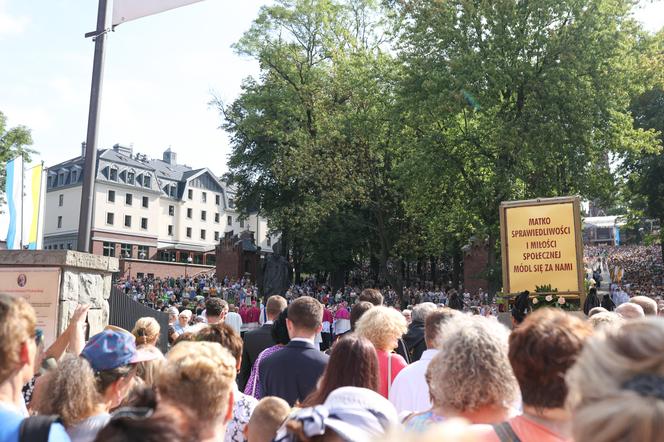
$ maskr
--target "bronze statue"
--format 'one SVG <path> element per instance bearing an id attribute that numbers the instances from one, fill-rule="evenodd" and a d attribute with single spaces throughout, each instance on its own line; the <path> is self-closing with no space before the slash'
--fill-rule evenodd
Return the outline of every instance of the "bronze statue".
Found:
<path id="1" fill-rule="evenodd" d="M 277 241 L 272 247 L 273 251 L 264 261 L 261 271 L 261 277 L 259 285 L 259 289 L 261 296 L 265 303 L 269 296 L 276 295 L 284 296 L 290 285 L 287 259 L 282 255 L 283 251 L 281 241 Z"/>

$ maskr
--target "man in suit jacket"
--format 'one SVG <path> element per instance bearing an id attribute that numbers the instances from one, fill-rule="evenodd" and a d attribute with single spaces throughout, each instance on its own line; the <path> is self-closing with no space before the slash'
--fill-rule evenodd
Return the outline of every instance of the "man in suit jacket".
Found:
<path id="1" fill-rule="evenodd" d="M 304 296 L 293 301 L 288 308 L 287 319 L 286 323 L 291 341 L 288 345 L 261 361 L 259 374 L 263 395 L 280 397 L 288 402 L 292 407 L 298 401 L 302 401 L 316 388 L 316 384 L 327 364 L 329 357 L 318 350 L 314 343 L 315 338 L 322 328 L 323 306 L 315 298 Z"/>
<path id="2" fill-rule="evenodd" d="M 244 341 L 242 359 L 240 372 L 238 376 L 238 384 L 240 391 L 243 391 L 250 376 L 252 367 L 261 352 L 267 348 L 275 345 L 271 332 L 273 322 L 287 306 L 287 301 L 281 296 L 275 295 L 268 298 L 265 309 L 266 311 L 267 321 L 259 328 L 246 332 L 243 339 Z"/>

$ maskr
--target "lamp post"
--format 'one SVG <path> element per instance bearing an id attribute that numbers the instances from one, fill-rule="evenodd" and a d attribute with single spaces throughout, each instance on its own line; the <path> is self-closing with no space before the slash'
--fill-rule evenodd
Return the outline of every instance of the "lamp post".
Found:
<path id="1" fill-rule="evenodd" d="M 188 276 L 187 273 L 187 269 L 188 265 L 192 263 L 193 262 L 193 258 L 190 256 L 188 256 L 186 261 L 185 268 L 185 278 L 189 277 Z"/>

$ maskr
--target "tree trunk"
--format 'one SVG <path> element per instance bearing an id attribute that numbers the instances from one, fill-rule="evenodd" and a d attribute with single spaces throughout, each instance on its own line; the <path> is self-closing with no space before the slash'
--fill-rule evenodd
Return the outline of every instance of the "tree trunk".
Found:
<path id="1" fill-rule="evenodd" d="M 431 255 L 429 259 L 430 259 L 431 271 L 431 279 L 433 288 L 435 288 L 437 284 L 436 285 L 437 269 L 437 258 L 433 255 Z"/>
<path id="2" fill-rule="evenodd" d="M 501 277 L 498 264 L 498 256 L 496 252 L 496 235 L 490 230 L 488 237 L 488 245 L 487 280 L 489 285 L 488 290 L 489 299 L 493 299 L 494 294 L 501 288 Z"/>
<path id="3" fill-rule="evenodd" d="M 462 270 L 462 264 L 463 254 L 459 243 L 455 241 L 454 246 L 452 259 L 453 260 L 452 284 L 455 289 L 459 289 L 460 285 Z"/>
<path id="4" fill-rule="evenodd" d="M 662 259 L 664 262 L 664 216 L 663 216 L 659 218 L 660 224 L 660 244 Z"/>

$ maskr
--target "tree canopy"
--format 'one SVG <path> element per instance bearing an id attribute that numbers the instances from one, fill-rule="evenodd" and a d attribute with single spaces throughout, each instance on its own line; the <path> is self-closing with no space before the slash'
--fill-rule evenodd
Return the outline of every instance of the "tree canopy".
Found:
<path id="1" fill-rule="evenodd" d="M 577 194 L 609 204 L 621 183 L 612 169 L 616 158 L 640 158 L 658 153 L 659 140 L 651 125 L 635 124 L 630 106 L 634 98 L 652 88 L 654 72 L 662 66 L 655 37 L 643 31 L 631 14 L 634 0 L 542 0 L 452 1 L 396 0 L 379 3 L 368 0 L 282 0 L 263 8 L 251 27 L 235 46 L 236 52 L 259 60 L 261 76 L 244 80 L 241 96 L 229 104 L 218 103 L 233 144 L 227 179 L 238 188 L 238 205 L 245 212 L 259 207 L 274 229 L 282 232 L 296 266 L 311 272 L 344 272 L 370 261 L 376 283 L 402 286 L 409 263 L 438 258 L 459 259 L 459 249 L 474 235 L 489 237 L 490 265 L 487 271 L 495 289 L 500 287 L 497 253 L 498 211 L 500 201 Z"/>

